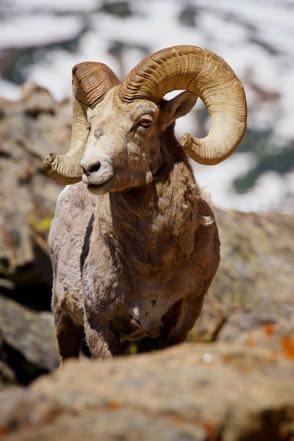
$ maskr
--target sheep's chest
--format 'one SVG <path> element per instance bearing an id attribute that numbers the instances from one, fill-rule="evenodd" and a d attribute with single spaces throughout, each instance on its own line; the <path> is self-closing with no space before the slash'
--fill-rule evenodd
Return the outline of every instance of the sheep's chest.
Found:
<path id="1" fill-rule="evenodd" d="M 191 286 L 189 286 L 189 278 L 185 272 L 173 276 L 168 282 L 163 284 L 158 278 L 141 278 L 137 277 L 136 284 L 136 288 L 131 297 L 131 301 L 126 305 L 125 316 L 129 317 L 130 327 L 130 332 L 126 333 L 125 339 L 130 340 L 136 340 L 145 336 L 158 337 L 164 325 L 165 318 L 174 305 L 182 298 L 191 291 Z"/>

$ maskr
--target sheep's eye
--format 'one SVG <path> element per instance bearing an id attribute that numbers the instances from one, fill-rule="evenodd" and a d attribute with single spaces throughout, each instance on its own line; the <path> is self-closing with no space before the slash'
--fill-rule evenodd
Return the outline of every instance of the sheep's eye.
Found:
<path id="1" fill-rule="evenodd" d="M 142 117 L 138 123 L 138 126 L 145 128 L 147 128 L 151 126 L 152 122 L 153 122 L 152 117 L 151 117 L 146 116 Z"/>

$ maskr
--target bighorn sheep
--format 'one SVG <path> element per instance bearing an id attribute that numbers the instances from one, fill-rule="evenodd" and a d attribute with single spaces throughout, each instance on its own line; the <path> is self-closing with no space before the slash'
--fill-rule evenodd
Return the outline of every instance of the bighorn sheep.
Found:
<path id="1" fill-rule="evenodd" d="M 193 46 L 175 46 L 157 52 L 147 57 L 134 68 L 122 83 L 106 65 L 94 62 L 84 62 L 73 67 L 73 121 L 71 147 L 64 156 L 51 154 L 44 162 L 45 169 L 50 176 L 62 184 L 75 184 L 64 189 L 59 198 L 49 237 L 54 276 L 52 306 L 56 321 L 57 337 L 61 357 L 78 356 L 84 334 L 93 357 L 105 358 L 122 353 L 129 342 L 137 341 L 139 346 L 151 340 L 160 348 L 184 341 L 201 310 L 204 296 L 218 267 L 219 259 L 219 239 L 213 213 L 195 181 L 186 154 L 194 160 L 203 164 L 217 164 L 232 154 L 241 140 L 246 126 L 246 101 L 242 85 L 225 61 L 209 51 Z M 211 127 L 207 136 L 200 140 L 186 133 L 180 144 L 174 136 L 174 121 L 190 111 L 198 97 L 203 100 L 211 116 Z M 173 90 L 185 90 L 170 101 L 163 100 L 164 95 Z"/>

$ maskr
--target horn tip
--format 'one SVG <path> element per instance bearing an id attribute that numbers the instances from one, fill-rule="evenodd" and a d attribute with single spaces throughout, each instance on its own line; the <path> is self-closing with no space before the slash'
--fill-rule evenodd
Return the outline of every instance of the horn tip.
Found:
<path id="1" fill-rule="evenodd" d="M 55 160 L 56 162 L 56 157 L 57 155 L 53 153 L 51 153 L 46 157 L 45 158 L 42 163 L 42 168 L 45 172 L 50 173 L 50 170 L 51 172 L 53 167 Z"/>
<path id="2" fill-rule="evenodd" d="M 62 156 L 51 153 L 42 161 L 42 168 L 49 177 L 59 184 L 63 185 L 74 184 L 81 180 L 81 176 L 66 176 L 63 169 L 63 165 Z"/>
<path id="3" fill-rule="evenodd" d="M 199 140 L 188 133 L 185 133 L 181 139 L 181 146 L 185 153 L 194 161 L 201 164 L 206 165 L 215 165 L 223 161 L 226 158 L 223 156 L 216 156 L 204 155 L 201 151 L 204 147 L 202 144 L 201 140 Z"/>

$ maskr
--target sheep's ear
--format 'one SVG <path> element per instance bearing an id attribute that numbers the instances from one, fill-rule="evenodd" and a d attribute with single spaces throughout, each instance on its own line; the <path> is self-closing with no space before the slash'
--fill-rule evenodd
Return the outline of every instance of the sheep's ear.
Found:
<path id="1" fill-rule="evenodd" d="M 190 112 L 196 103 L 198 97 L 193 93 L 188 91 L 184 91 L 169 101 L 165 101 L 161 104 L 160 115 L 160 124 L 162 129 L 164 130 L 170 125 L 175 122 L 176 119 L 181 117 L 185 115 Z"/>

